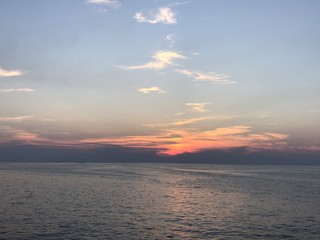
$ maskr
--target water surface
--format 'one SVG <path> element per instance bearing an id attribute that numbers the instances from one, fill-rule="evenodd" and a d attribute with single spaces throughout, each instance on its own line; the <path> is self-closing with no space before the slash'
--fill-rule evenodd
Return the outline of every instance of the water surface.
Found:
<path id="1" fill-rule="evenodd" d="M 156 164 L 84 164 L 0 163 L 0 239 L 205 239 L 320 239 L 320 167 L 306 166 L 268 166 L 234 165 Z"/>

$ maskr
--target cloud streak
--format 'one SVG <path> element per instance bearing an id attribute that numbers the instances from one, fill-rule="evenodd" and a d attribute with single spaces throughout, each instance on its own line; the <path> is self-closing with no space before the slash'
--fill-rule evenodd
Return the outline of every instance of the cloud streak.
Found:
<path id="1" fill-rule="evenodd" d="M 171 51 L 158 51 L 152 56 L 153 60 L 147 63 L 142 65 L 132 66 L 127 66 L 121 67 L 127 70 L 139 70 L 143 69 L 160 70 L 165 68 L 169 66 L 170 65 L 175 65 L 174 61 L 178 59 L 185 59 L 185 56 L 182 55 L 177 52 Z"/>
<path id="2" fill-rule="evenodd" d="M 233 116 L 222 115 L 219 115 L 215 116 L 208 116 L 193 118 L 176 119 L 175 121 L 169 123 L 157 124 L 152 124 L 154 123 L 148 124 L 143 124 L 143 126 L 153 128 L 166 128 L 175 127 L 175 128 L 184 126 L 201 122 L 208 121 L 217 121 L 233 119 L 235 117 Z M 182 113 L 178 114 L 180 115 L 184 114 Z"/>
<path id="3" fill-rule="evenodd" d="M 175 43 L 174 37 L 173 34 L 169 34 L 166 36 L 166 40 L 169 41 L 170 45 L 170 47 L 173 47 Z"/>
<path id="4" fill-rule="evenodd" d="M 160 155 L 177 155 L 177 154 L 197 152 L 210 149 L 225 149 L 237 147 L 248 147 L 254 149 L 272 149 L 284 147 L 286 144 L 285 140 L 289 137 L 285 134 L 273 133 L 266 133 L 252 134 L 251 126 L 230 126 L 223 128 L 218 128 L 213 130 L 205 131 L 170 130 L 165 131 L 158 135 L 150 136 L 131 136 L 120 138 L 94 138 L 81 140 L 80 142 L 86 144 L 109 144 L 128 147 L 149 149 L 156 149 Z"/>
<path id="5" fill-rule="evenodd" d="M 20 130 L 5 126 L 0 126 L 0 144 L 16 141 L 19 141 L 25 143 L 31 143 L 38 140 L 39 137 L 35 134 L 22 130 Z"/>
<path id="6" fill-rule="evenodd" d="M 163 94 L 167 93 L 167 92 L 163 90 L 159 87 L 158 86 L 154 86 L 152 87 L 147 88 L 143 88 L 137 89 L 139 90 L 137 91 L 145 94 L 154 93 L 158 93 Z"/>
<path id="7" fill-rule="evenodd" d="M 234 81 L 230 80 L 230 78 L 231 76 L 224 74 L 219 74 L 211 72 L 207 73 L 198 71 L 192 71 L 184 69 L 177 69 L 179 70 L 175 70 L 179 73 L 195 80 L 196 81 L 208 81 L 213 82 L 219 84 L 231 84 L 235 83 Z"/>
<path id="8" fill-rule="evenodd" d="M 246 147 L 254 151 L 265 150 L 284 150 L 288 148 L 286 142 L 288 135 L 279 133 L 271 132 L 253 133 L 251 126 L 241 125 L 234 125 L 205 131 L 201 131 L 184 129 L 170 129 L 158 132 L 158 134 L 150 135 L 124 136 L 112 136 L 97 138 L 67 139 L 48 138 L 35 133 L 6 126 L 0 126 L 0 144 L 4 144 L 12 142 L 19 142 L 25 144 L 41 146 L 61 146 L 75 148 L 97 148 L 103 146 L 116 146 L 145 149 L 153 149 L 160 155 L 175 155 L 185 153 L 192 153 L 205 150 L 222 149 L 229 149 L 237 147 Z M 313 150 L 318 150 L 318 148 Z"/>
<path id="9" fill-rule="evenodd" d="M 20 70 L 7 70 L 0 67 L 0 77 L 14 77 L 23 75 L 23 72 Z"/>
<path id="10" fill-rule="evenodd" d="M 36 91 L 34 89 L 26 88 L 16 88 L 12 89 L 0 89 L 0 94 L 1 92 L 3 93 L 18 92 L 23 92 L 27 93 L 34 92 Z"/>
<path id="11" fill-rule="evenodd" d="M 208 103 L 186 103 L 186 106 L 190 107 L 191 111 L 193 112 L 197 112 L 201 113 L 206 112 L 209 110 L 206 107 L 207 104 L 208 106 Z"/>
<path id="12" fill-rule="evenodd" d="M 20 129 L 13 128 L 8 126 L 0 126 L 0 145 L 2 144 L 6 144 L 14 142 L 17 142 L 34 146 L 36 146 L 61 147 L 59 146 L 74 148 L 80 148 L 84 146 L 79 144 L 77 141 L 65 140 L 61 140 L 49 139 L 40 135 L 39 134 L 24 130 Z"/>
<path id="13" fill-rule="evenodd" d="M 133 18 L 138 22 L 143 23 L 158 24 L 156 23 L 171 24 L 176 24 L 177 22 L 176 18 L 175 17 L 175 13 L 168 7 L 161 7 L 154 13 L 152 13 L 150 18 L 145 17 L 141 11 L 137 12 L 134 16 Z"/>
<path id="14" fill-rule="evenodd" d="M 32 116 L 19 116 L 17 117 L 0 117 L 0 122 L 20 122 L 28 120 L 32 118 Z"/>
<path id="15" fill-rule="evenodd" d="M 105 5 L 110 6 L 114 8 L 117 8 L 121 6 L 121 3 L 119 1 L 115 0 L 87 0 L 86 2 L 90 4 Z"/>

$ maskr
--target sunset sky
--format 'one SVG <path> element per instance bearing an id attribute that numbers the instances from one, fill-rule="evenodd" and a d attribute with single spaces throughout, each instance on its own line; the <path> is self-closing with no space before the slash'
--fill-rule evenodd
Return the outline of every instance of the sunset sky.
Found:
<path id="1" fill-rule="evenodd" d="M 154 150 L 158 155 L 171 155 L 200 152 L 204 150 L 245 147 L 253 151 L 305 151 L 320 152 L 320 0 L 191 0 L 179 1 L 157 0 L 0 0 L 0 147 L 17 144 L 47 147 L 90 149 L 112 146 Z"/>

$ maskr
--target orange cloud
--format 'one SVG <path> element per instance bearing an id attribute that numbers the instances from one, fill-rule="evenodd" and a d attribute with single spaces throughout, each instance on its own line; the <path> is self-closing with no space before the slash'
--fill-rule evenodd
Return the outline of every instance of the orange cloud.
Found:
<path id="1" fill-rule="evenodd" d="M 26 143 L 31 143 L 37 141 L 39 138 L 39 136 L 35 134 L 22 130 L 20 130 L 5 126 L 0 126 L 0 140 L 2 140 L 0 143 L 5 143 L 13 141 L 20 141 Z"/>
<path id="2" fill-rule="evenodd" d="M 94 148 L 106 145 L 111 145 L 134 148 L 149 149 L 155 149 L 161 155 L 175 155 L 185 153 L 189 153 L 212 149 L 225 149 L 239 147 L 247 147 L 253 149 L 285 149 L 288 136 L 284 134 L 276 133 L 253 133 L 250 126 L 238 125 L 215 129 L 208 131 L 199 131 L 192 129 L 176 129 L 164 130 L 158 134 L 152 135 L 106 137 L 104 138 L 88 138 L 75 140 L 73 139 L 50 139 L 37 134 L 4 126 L 0 126 L 0 134 L 1 144 L 16 141 L 32 145 L 55 146 L 60 146 L 78 148 Z"/>
<path id="3" fill-rule="evenodd" d="M 250 134 L 251 130 L 249 126 L 229 126 L 231 127 L 221 128 L 209 131 L 204 131 L 172 130 L 165 131 L 161 134 L 153 136 L 131 136 L 119 138 L 94 138 L 81 140 L 80 142 L 86 144 L 111 144 L 129 147 L 158 149 L 158 154 L 169 155 L 174 155 L 189 152 L 196 152 L 207 149 L 231 148 L 236 147 L 271 148 L 275 146 L 282 146 L 286 143 L 284 141 L 288 136 L 283 134 L 275 133 L 270 133 Z"/>
<path id="4" fill-rule="evenodd" d="M 234 116 L 221 115 L 217 115 L 215 116 L 207 116 L 195 118 L 189 118 L 177 119 L 173 122 L 160 124 L 144 124 L 142 125 L 147 127 L 154 128 L 162 128 L 175 127 L 179 127 L 183 126 L 200 122 L 212 120 L 213 121 L 217 121 L 226 120 L 234 118 Z M 174 114 L 177 115 L 182 115 L 185 113 L 177 113 L 179 114 Z"/>
<path id="5" fill-rule="evenodd" d="M 145 93 L 145 94 L 154 93 L 159 93 L 163 94 L 167 93 L 167 92 L 161 89 L 161 88 L 157 86 L 153 86 L 153 87 L 146 88 L 142 88 L 138 89 L 138 92 Z"/>

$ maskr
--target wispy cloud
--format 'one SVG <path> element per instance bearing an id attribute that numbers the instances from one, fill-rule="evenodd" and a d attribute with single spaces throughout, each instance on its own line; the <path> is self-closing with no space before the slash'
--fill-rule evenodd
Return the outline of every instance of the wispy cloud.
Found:
<path id="1" fill-rule="evenodd" d="M 168 24 L 176 24 L 177 21 L 175 17 L 175 13 L 168 7 L 160 7 L 156 12 L 152 13 L 151 14 L 150 18 L 145 17 L 141 11 L 137 12 L 134 16 L 133 18 L 136 19 L 137 22 L 155 24 L 159 23 Z"/>
<path id="2" fill-rule="evenodd" d="M 233 119 L 235 117 L 233 116 L 221 115 L 218 115 L 214 116 L 207 116 L 195 118 L 187 118 L 177 119 L 172 122 L 166 123 L 157 123 L 143 124 L 143 126 L 153 128 L 165 128 L 163 129 L 174 127 L 180 127 L 188 125 L 206 121 L 217 121 Z M 180 116 L 184 114 L 182 113 L 178 115 Z"/>
<path id="3" fill-rule="evenodd" d="M 20 70 L 6 70 L 0 67 L 0 77 L 12 77 L 19 76 L 23 75 L 23 72 Z"/>
<path id="4" fill-rule="evenodd" d="M 36 120 L 43 122 L 55 122 L 58 120 L 51 118 L 39 118 Z"/>
<path id="5" fill-rule="evenodd" d="M 196 123 L 205 121 L 210 120 L 214 120 L 214 117 L 208 116 L 204 117 L 194 118 L 183 119 L 179 119 L 177 120 L 172 123 L 170 123 L 170 125 L 175 126 L 182 126 Z"/>
<path id="6" fill-rule="evenodd" d="M 153 60 L 147 63 L 142 65 L 132 66 L 127 66 L 121 67 L 128 70 L 132 70 L 147 69 L 158 70 L 163 69 L 170 65 L 175 65 L 174 60 L 179 59 L 185 59 L 185 56 L 182 55 L 177 52 L 171 51 L 158 51 L 152 56 Z"/>
<path id="7" fill-rule="evenodd" d="M 170 155 L 174 155 L 189 152 L 196 152 L 207 149 L 224 149 L 238 147 L 248 147 L 254 149 L 268 149 L 281 148 L 287 145 L 285 141 L 288 137 L 288 135 L 277 133 L 266 133 L 252 134 L 251 126 L 228 126 L 230 127 L 219 128 L 207 131 L 193 131 L 172 129 L 160 133 L 160 134 L 152 136 L 130 136 L 119 138 L 93 138 L 80 140 L 81 143 L 88 144 L 110 144 L 129 147 L 140 148 L 148 148 L 157 149 L 159 154 Z"/>
<path id="8" fill-rule="evenodd" d="M 64 140 L 58 139 L 50 139 L 33 132 L 28 131 L 7 126 L 0 126 L 0 144 L 8 143 L 13 142 L 19 142 L 25 144 L 37 146 L 47 146 L 52 147 L 56 146 L 73 147 L 82 147 L 74 141 L 69 139 Z M 58 135 L 61 133 L 59 132 L 54 132 L 53 136 L 54 135 Z"/>
<path id="9" fill-rule="evenodd" d="M 251 131 L 250 128 L 251 128 L 250 126 L 238 125 L 236 126 L 231 126 L 222 128 L 218 128 L 214 130 L 210 131 L 204 132 L 204 136 L 208 137 L 206 138 L 221 136 L 231 135 L 247 133 Z"/>
<path id="10" fill-rule="evenodd" d="M 177 2 L 173 2 L 166 6 L 170 7 L 174 7 L 182 5 L 185 5 L 190 3 L 190 1 L 180 1 L 182 2 L 175 1 Z"/>
<path id="11" fill-rule="evenodd" d="M 119 1 L 115 0 L 87 0 L 86 2 L 90 4 L 106 5 L 108 5 L 116 8 L 121 6 L 121 3 Z"/>
<path id="12" fill-rule="evenodd" d="M 170 44 L 170 47 L 173 47 L 175 43 L 174 36 L 173 34 L 169 34 L 166 36 L 166 40 L 168 40 Z"/>
<path id="13" fill-rule="evenodd" d="M 0 144 L 3 143 L 7 143 L 13 141 L 20 141 L 26 143 L 30 143 L 38 140 L 38 135 L 22 130 L 15 129 L 7 126 L 0 126 Z"/>
<path id="14" fill-rule="evenodd" d="M 35 91 L 34 89 L 26 88 L 17 88 L 13 89 L 0 89 L 0 92 L 4 93 L 17 92 L 24 92 L 28 93 L 31 92 L 35 92 Z"/>
<path id="15" fill-rule="evenodd" d="M 205 116 L 207 117 L 193 118 L 178 119 L 172 122 L 166 123 L 153 123 L 143 124 L 143 126 L 151 128 L 161 128 L 165 129 L 173 127 L 179 127 L 183 126 L 200 122 L 208 120 L 210 120 L 211 117 Z"/>
<path id="16" fill-rule="evenodd" d="M 0 122 L 20 122 L 28 120 L 32 118 L 32 116 L 18 116 L 16 117 L 0 117 Z"/>
<path id="17" fill-rule="evenodd" d="M 311 145 L 313 146 L 306 146 L 298 147 L 299 150 L 314 151 L 320 151 L 320 146 L 315 146 Z"/>
<path id="18" fill-rule="evenodd" d="M 197 56 L 201 54 L 198 52 L 191 51 L 191 53 L 193 56 Z"/>
<path id="19" fill-rule="evenodd" d="M 82 148 L 86 147 L 91 148 L 98 147 L 104 145 L 112 145 L 136 148 L 151 149 L 157 150 L 158 154 L 169 155 L 175 155 L 190 152 L 188 153 L 211 149 L 225 149 L 237 147 L 247 147 L 251 149 L 285 149 L 288 135 L 277 133 L 257 133 L 253 134 L 250 126 L 232 126 L 206 131 L 194 131 L 173 129 L 161 132 L 155 135 L 146 135 L 113 137 L 91 138 L 86 138 L 77 140 L 73 139 L 49 139 L 38 134 L 6 126 L 0 126 L 0 144 L 18 141 L 24 143 L 32 145 L 49 146 L 60 146 Z M 317 146 L 315 148 L 305 150 L 320 150 Z"/>
<path id="20" fill-rule="evenodd" d="M 186 107 L 187 106 L 191 108 L 191 111 L 195 112 L 204 113 L 202 112 L 206 112 L 209 110 L 205 107 L 209 104 L 207 103 L 186 103 Z"/>
<path id="21" fill-rule="evenodd" d="M 61 138 L 53 137 L 53 138 L 36 133 L 14 128 L 7 126 L 0 126 L 0 144 L 14 142 L 18 141 L 26 144 L 44 146 L 60 146 L 80 148 L 86 147 L 91 148 L 99 147 L 103 145 L 112 145 L 136 148 L 151 149 L 157 150 L 158 154 L 169 155 L 175 155 L 190 152 L 198 152 L 203 150 L 216 149 L 227 149 L 237 147 L 247 147 L 253 150 L 268 149 L 286 149 L 287 145 L 286 140 L 289 135 L 273 132 L 253 133 L 251 126 L 241 125 L 233 125 L 206 131 L 202 131 L 194 129 L 168 129 L 153 135 L 119 136 L 110 136 L 98 138 L 89 138 L 77 139 L 66 137 Z M 48 136 L 53 136 L 60 135 L 69 136 L 69 133 L 63 132 L 53 132 Z M 305 150 L 313 150 L 318 151 L 320 147 L 314 147 Z"/>
<path id="22" fill-rule="evenodd" d="M 185 114 L 185 112 L 178 112 L 173 115 L 176 117 L 181 116 Z"/>
<path id="23" fill-rule="evenodd" d="M 214 82 L 220 84 L 230 84 L 235 83 L 234 81 L 230 80 L 231 76 L 224 74 L 219 74 L 211 72 L 207 73 L 198 71 L 192 71 L 184 69 L 178 69 L 177 72 L 181 74 L 189 77 L 192 78 L 197 81 L 209 81 Z"/>
<path id="24" fill-rule="evenodd" d="M 158 86 L 154 86 L 152 87 L 146 88 L 142 88 L 138 89 L 138 92 L 145 93 L 145 94 L 152 93 L 160 93 L 162 94 L 167 93 L 167 92 L 163 90 L 159 87 Z"/>

